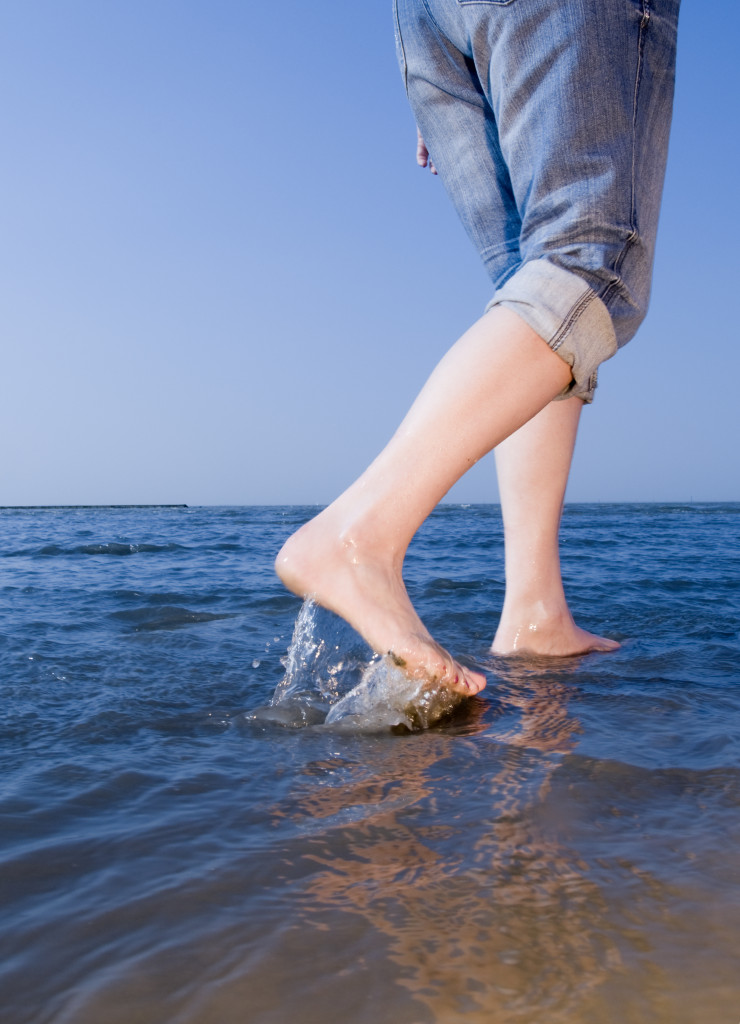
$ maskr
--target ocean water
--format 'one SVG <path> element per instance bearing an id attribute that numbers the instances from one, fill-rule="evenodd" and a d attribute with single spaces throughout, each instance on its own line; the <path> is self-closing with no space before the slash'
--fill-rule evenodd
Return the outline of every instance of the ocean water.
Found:
<path id="1" fill-rule="evenodd" d="M 537 664 L 487 654 L 503 592 L 502 533 L 497 506 L 441 506 L 424 526 L 407 557 L 408 590 L 435 637 L 489 675 L 483 695 L 422 719 L 387 712 L 394 680 L 340 621 L 284 592 L 272 573 L 272 558 L 283 540 L 314 508 L 0 510 L 0 1003 L 2 1024 L 458 1024 L 716 1024 L 740 1021 L 740 505 L 568 505 L 562 527 L 564 577 L 576 620 L 623 642 L 619 652 Z"/>

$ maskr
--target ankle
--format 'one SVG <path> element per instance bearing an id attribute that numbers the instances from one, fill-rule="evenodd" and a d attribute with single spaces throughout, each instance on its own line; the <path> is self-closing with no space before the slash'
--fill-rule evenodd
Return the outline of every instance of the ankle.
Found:
<path id="1" fill-rule="evenodd" d="M 384 504 L 369 500 L 367 495 L 345 492 L 306 526 L 316 540 L 321 537 L 322 542 L 334 547 L 349 561 L 369 561 L 400 569 L 409 543 L 413 534 L 408 535 L 408 526 L 405 520 L 400 522 L 396 509 L 392 503 Z"/>
<path id="2" fill-rule="evenodd" d="M 529 622 L 537 624 L 572 620 L 562 585 L 547 589 L 540 586 L 518 589 L 513 592 L 507 589 L 501 616 L 502 621 Z"/>
<path id="3" fill-rule="evenodd" d="M 329 567 L 334 573 L 343 567 L 375 567 L 400 574 L 405 550 L 382 534 L 382 524 L 376 526 L 371 515 L 347 515 L 336 501 L 306 523 L 287 539 L 277 557 L 276 571 L 286 585 L 293 589 L 292 580 L 293 574 L 324 578 Z"/>

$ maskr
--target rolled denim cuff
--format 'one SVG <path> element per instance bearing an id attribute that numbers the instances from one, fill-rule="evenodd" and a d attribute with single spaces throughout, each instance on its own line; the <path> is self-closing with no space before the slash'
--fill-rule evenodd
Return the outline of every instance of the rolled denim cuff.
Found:
<path id="1" fill-rule="evenodd" d="M 512 309 L 571 367 L 573 379 L 558 397 L 563 399 L 577 396 L 587 403 L 592 401 L 597 382 L 597 367 L 617 352 L 617 341 L 611 318 L 604 303 L 583 279 L 546 259 L 537 259 L 524 264 L 496 292 L 486 308 L 486 312 L 498 304 Z"/>

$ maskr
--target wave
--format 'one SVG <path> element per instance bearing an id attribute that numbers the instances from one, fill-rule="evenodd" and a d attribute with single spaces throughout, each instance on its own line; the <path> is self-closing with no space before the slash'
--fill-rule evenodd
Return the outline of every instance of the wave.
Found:
<path id="1" fill-rule="evenodd" d="M 194 611 L 185 607 L 166 605 L 162 605 L 154 607 L 149 606 L 114 612 L 110 617 L 129 624 L 136 630 L 149 630 L 174 629 L 178 627 L 224 619 L 233 618 L 235 613 L 215 613 Z"/>

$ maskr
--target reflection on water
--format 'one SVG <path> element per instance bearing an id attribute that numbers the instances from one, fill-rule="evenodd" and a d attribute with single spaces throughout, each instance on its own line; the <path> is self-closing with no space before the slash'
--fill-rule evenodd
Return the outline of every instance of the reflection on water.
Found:
<path id="1" fill-rule="evenodd" d="M 506 714 L 492 724 L 476 705 L 461 731 L 411 738 L 383 748 L 372 767 L 340 757 L 310 764 L 291 794 L 293 824 L 305 827 L 306 843 L 302 858 L 307 877 L 296 907 L 299 922 L 319 948 L 332 949 L 331 933 L 346 916 L 363 920 L 363 933 L 382 937 L 397 981 L 413 999 L 417 1009 L 386 1020 L 516 1024 L 542 1019 L 573 1024 L 616 1021 L 714 1022 L 719 1009 L 738 1003 L 729 960 L 707 972 L 692 929 L 702 921 L 702 893 L 691 878 L 693 853 L 689 847 L 678 857 L 680 872 L 661 879 L 660 852 L 675 860 L 676 851 L 655 849 L 656 859 L 649 868 L 630 858 L 630 843 L 620 833 L 640 828 L 619 805 L 593 806 L 609 768 L 563 761 L 580 726 L 567 710 L 567 679 L 554 680 L 516 672 L 498 695 Z M 713 938 L 720 935 L 730 951 L 740 932 L 737 900 Z M 603 832 L 602 841 L 584 852 L 576 843 L 585 826 Z M 667 796 L 675 780 L 655 780 L 655 802 Z M 630 789 L 641 773 L 622 772 L 615 785 Z M 697 798 L 701 782 L 683 780 L 684 795 Z M 520 725 L 499 726 L 512 707 L 519 711 Z"/>
<path id="2" fill-rule="evenodd" d="M 490 774 L 491 758 L 481 758 L 477 773 L 453 771 L 459 757 L 460 733 L 406 742 L 386 751 L 387 763 L 368 780 L 363 767 L 338 764 L 312 766 L 325 775 L 325 785 L 310 783 L 294 794 L 296 820 L 336 823 L 312 841 L 310 857 L 315 867 L 298 904 L 303 922 L 320 927 L 331 913 L 349 912 L 361 915 L 372 929 L 386 937 L 389 953 L 399 970 L 399 983 L 426 1009 L 425 1020 L 478 1022 L 527 1020 L 534 1004 L 551 1019 L 569 1020 L 576 1004 L 621 962 L 617 945 L 605 942 L 598 924 L 606 909 L 603 896 L 579 857 L 562 845 L 539 815 L 562 753 L 570 749 L 577 724 L 567 713 L 567 688 L 564 683 L 540 678 L 523 668 L 510 670 L 507 684 L 498 686 L 499 725 L 490 731 L 495 768 Z M 463 731 L 469 735 L 489 729 L 482 699 L 473 704 Z M 350 808 L 357 818 L 349 828 L 345 821 Z M 443 791 L 438 784 L 442 775 L 449 781 Z"/>

